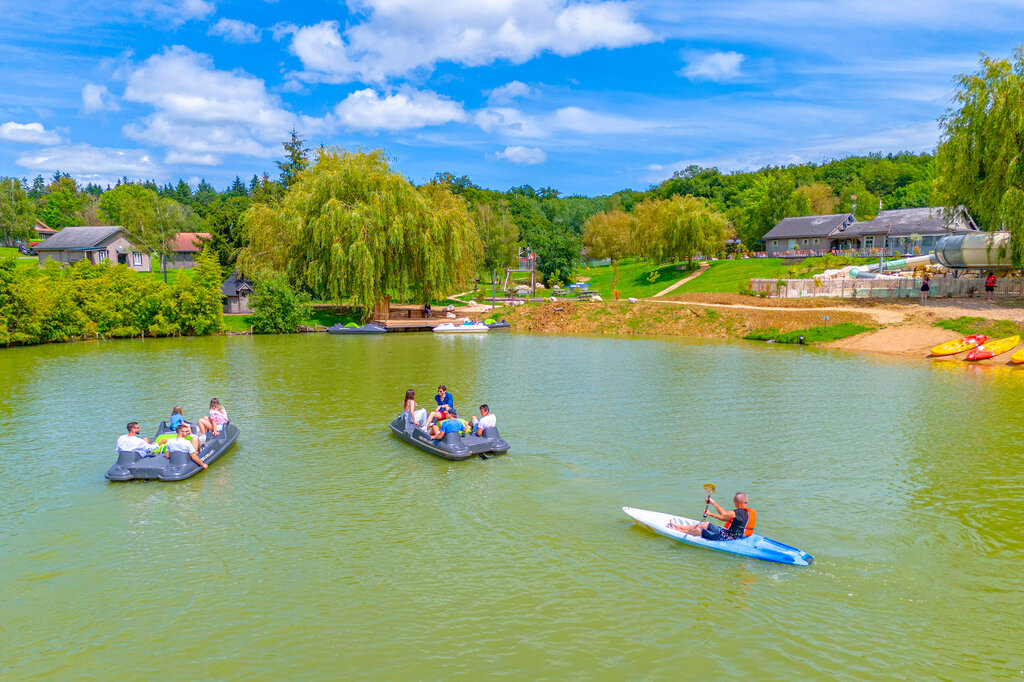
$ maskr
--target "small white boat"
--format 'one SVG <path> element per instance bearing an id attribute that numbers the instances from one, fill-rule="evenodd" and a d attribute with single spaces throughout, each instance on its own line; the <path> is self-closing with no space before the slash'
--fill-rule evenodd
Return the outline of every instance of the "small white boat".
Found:
<path id="1" fill-rule="evenodd" d="M 474 323 L 468 320 L 458 325 L 449 322 L 440 324 L 432 329 L 436 333 L 483 333 L 489 331 L 489 327 L 485 323 L 479 322 Z"/>

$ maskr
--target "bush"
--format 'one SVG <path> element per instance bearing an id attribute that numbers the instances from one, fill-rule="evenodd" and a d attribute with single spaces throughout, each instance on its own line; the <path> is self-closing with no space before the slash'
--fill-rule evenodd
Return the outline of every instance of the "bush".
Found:
<path id="1" fill-rule="evenodd" d="M 310 316 L 311 312 L 308 294 L 296 292 L 282 277 L 274 276 L 257 283 L 250 299 L 250 304 L 254 312 L 251 318 L 254 333 L 275 333 L 294 332 L 300 322 Z"/>
<path id="2" fill-rule="evenodd" d="M 13 258 L 0 259 L 0 345 L 21 345 L 66 341 L 76 337 L 98 334 L 111 337 L 138 336 L 144 329 L 148 335 L 164 336 L 182 333 L 207 334 L 219 331 L 223 324 L 219 265 L 202 254 L 192 272 L 185 273 L 172 285 L 163 284 L 148 273 L 136 273 L 125 266 L 106 263 L 94 265 L 82 260 L 64 268 L 50 260 L 40 269 L 19 267 Z"/>

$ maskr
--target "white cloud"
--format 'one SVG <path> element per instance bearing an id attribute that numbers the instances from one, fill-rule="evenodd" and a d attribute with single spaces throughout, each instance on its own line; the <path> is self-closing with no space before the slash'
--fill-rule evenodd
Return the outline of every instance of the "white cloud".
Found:
<path id="1" fill-rule="evenodd" d="M 492 104 L 505 105 L 511 104 L 515 99 L 532 97 L 536 95 L 536 91 L 528 85 L 516 80 L 514 80 L 501 86 L 485 92 L 488 98 L 488 102 Z"/>
<path id="2" fill-rule="evenodd" d="M 579 133 L 594 135 L 633 134 L 678 127 L 679 123 L 654 119 L 631 118 L 627 116 L 606 114 L 592 111 L 579 107 L 573 106 L 558 109 L 555 113 L 553 124 L 559 128 Z"/>
<path id="3" fill-rule="evenodd" d="M 145 0 L 136 6 L 136 12 L 143 15 L 149 16 L 159 21 L 166 22 L 175 27 L 192 20 L 203 19 L 214 13 L 216 8 L 213 3 L 206 0 Z"/>
<path id="4" fill-rule="evenodd" d="M 420 0 L 352 0 L 347 4 L 354 15 L 367 17 L 364 21 L 350 26 L 342 32 L 338 21 L 325 21 L 318 24 L 278 31 L 277 35 L 291 34 L 290 50 L 302 61 L 305 72 L 295 75 L 306 80 L 340 83 L 354 81 L 381 82 L 444 62 L 476 66 L 502 61 L 520 64 L 548 51 L 565 57 L 600 48 L 618 48 L 655 41 L 654 34 L 635 20 L 630 3 L 605 1 L 575 2 L 564 0 L 450 0 L 440 3 L 427 3 Z"/>
<path id="5" fill-rule="evenodd" d="M 534 118 L 525 114 L 518 109 L 506 107 L 488 107 L 477 112 L 474 116 L 474 121 L 484 132 L 501 134 L 515 137 L 540 138 L 546 135 L 539 122 Z"/>
<path id="6" fill-rule="evenodd" d="M 503 151 L 496 154 L 497 158 L 502 158 L 516 164 L 523 165 L 534 165 L 542 163 L 547 160 L 547 154 L 542 150 L 538 148 L 533 148 L 516 145 L 511 146 L 507 146 Z"/>
<path id="7" fill-rule="evenodd" d="M 105 85 L 100 85 L 88 83 L 82 87 L 81 95 L 82 97 L 82 105 L 84 113 L 92 113 L 102 111 L 119 111 L 120 107 L 115 97 Z"/>
<path id="8" fill-rule="evenodd" d="M 382 97 L 371 88 L 354 92 L 334 108 L 337 121 L 349 129 L 366 131 L 383 130 L 392 131 L 442 125 L 451 122 L 464 122 L 467 117 L 462 105 L 430 91 L 421 91 L 406 89 Z"/>
<path id="9" fill-rule="evenodd" d="M 691 80 L 702 80 L 719 82 L 736 79 L 741 76 L 740 67 L 746 56 L 734 51 L 727 52 L 691 53 L 687 56 L 688 64 L 677 73 Z"/>
<path id="10" fill-rule="evenodd" d="M 147 150 L 105 148 L 95 147 L 85 144 L 48 147 L 37 151 L 26 153 L 17 159 L 17 165 L 36 172 L 66 172 L 85 182 L 105 183 L 114 182 L 121 177 L 152 179 L 163 176 L 163 172 Z"/>
<path id="11" fill-rule="evenodd" d="M 61 136 L 53 131 L 45 129 L 41 123 L 36 122 L 24 124 L 13 122 L 7 122 L 0 125 L 0 139 L 27 144 L 52 145 L 61 142 Z"/>
<path id="12" fill-rule="evenodd" d="M 226 153 L 268 158 L 280 152 L 280 143 L 293 127 L 305 135 L 331 129 L 334 125 L 329 117 L 315 118 L 296 115 L 284 109 L 280 99 L 267 91 L 264 81 L 240 70 L 226 71 L 216 70 L 209 56 L 194 52 L 184 46 L 174 46 L 148 59 L 129 72 L 124 100 L 151 105 L 156 111 L 137 122 L 125 126 L 124 133 L 131 139 L 166 148 L 168 163 L 192 163 L 215 166 Z"/>
<path id="13" fill-rule="evenodd" d="M 256 25 L 235 19 L 221 18 L 218 22 L 211 27 L 208 35 L 222 36 L 226 41 L 238 44 L 252 43 L 256 43 L 260 42 L 262 33 L 261 29 Z"/>

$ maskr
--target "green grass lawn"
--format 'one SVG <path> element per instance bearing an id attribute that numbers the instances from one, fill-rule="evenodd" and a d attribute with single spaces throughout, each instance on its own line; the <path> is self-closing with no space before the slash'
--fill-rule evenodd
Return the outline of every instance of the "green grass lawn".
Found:
<path id="1" fill-rule="evenodd" d="M 797 344 L 803 335 L 805 344 L 821 343 L 834 341 L 856 335 L 871 330 L 871 327 L 850 323 L 841 323 L 828 326 L 818 326 L 782 333 L 774 329 L 765 329 L 755 330 L 744 336 L 745 339 L 766 341 L 772 339 L 778 343 Z"/>
<path id="2" fill-rule="evenodd" d="M 945 320 L 933 323 L 934 326 L 954 331 L 965 336 L 975 334 L 985 334 L 991 339 L 1002 338 L 1017 335 L 1024 335 L 1024 328 L 1011 320 L 993 320 L 980 317 L 972 317 L 964 316 L 955 319 Z"/>
<path id="3" fill-rule="evenodd" d="M 648 297 L 689 274 L 689 272 L 675 269 L 676 263 L 656 264 L 648 260 L 628 259 L 621 262 L 618 286 L 621 298 L 638 297 Z M 578 270 L 574 279 L 589 278 L 587 282 L 590 289 L 598 291 L 603 298 L 610 301 L 613 297 L 612 281 L 614 268 L 610 265 Z M 649 279 L 652 272 L 657 274 L 652 285 Z"/>
<path id="4" fill-rule="evenodd" d="M 352 322 L 359 324 L 360 320 L 359 315 L 347 314 L 338 314 L 322 311 L 314 310 L 309 318 L 305 319 L 300 323 L 309 326 L 317 325 L 327 327 L 338 323 L 345 324 Z M 250 315 L 224 315 L 225 330 L 237 332 L 248 332 L 252 323 Z"/>
<path id="5" fill-rule="evenodd" d="M 0 247 L 0 258 L 9 257 L 21 258 L 27 260 L 37 261 L 37 256 L 23 256 L 16 247 Z"/>
<path id="6" fill-rule="evenodd" d="M 776 258 L 726 260 L 712 262 L 708 270 L 699 276 L 677 289 L 672 293 L 737 293 L 748 288 L 750 279 L 806 278 L 830 268 L 841 267 L 847 265 L 874 262 L 874 259 L 858 258 L 843 258 L 826 256 L 805 259 L 797 263 Z"/>

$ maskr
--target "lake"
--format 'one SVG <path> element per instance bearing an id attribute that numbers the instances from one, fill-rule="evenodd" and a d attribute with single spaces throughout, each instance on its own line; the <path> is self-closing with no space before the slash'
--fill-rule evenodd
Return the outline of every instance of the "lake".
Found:
<path id="1" fill-rule="evenodd" d="M 494 333 L 481 337 L 392 334 L 375 337 L 312 335 L 135 340 L 0 350 L 0 567 L 0 677 L 325 678 L 423 679 L 504 676 L 515 679 L 760 678 L 1018 678 L 1022 673 L 1024 462 L 1024 372 L 739 342 Z M 149 437 L 179 403 L 190 420 L 202 415 L 215 395 L 242 432 L 235 447 L 203 473 L 182 483 L 108 483 L 102 474 L 114 463 L 114 442 L 128 420 L 138 420 Z M 721 504 L 743 489 L 758 512 L 758 532 L 815 555 L 810 568 L 769 564 L 685 546 L 632 525 L 622 505 L 699 516 L 705 481 L 717 483 Z M 409 386 L 429 402 L 438 383 L 447 384 L 463 414 L 487 401 L 512 451 L 486 461 L 447 462 L 400 442 L 386 429 Z"/>

